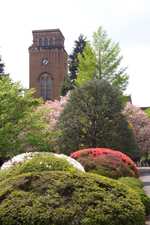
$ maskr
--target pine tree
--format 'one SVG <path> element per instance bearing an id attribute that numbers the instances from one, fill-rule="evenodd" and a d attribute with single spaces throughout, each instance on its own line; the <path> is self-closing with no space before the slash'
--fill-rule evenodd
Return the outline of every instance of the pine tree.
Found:
<path id="1" fill-rule="evenodd" d="M 86 37 L 82 36 L 84 35 L 82 34 L 81 33 L 77 41 L 76 39 L 74 42 L 75 43 L 72 54 L 69 55 L 68 62 L 69 73 L 70 74 L 66 75 L 65 80 L 61 85 L 60 90 L 60 95 L 65 96 L 69 90 L 75 89 L 74 88 L 75 82 L 78 72 L 78 68 L 79 64 L 78 55 L 80 55 L 80 53 L 83 57 L 83 50 L 86 44 Z"/>
<path id="2" fill-rule="evenodd" d="M 65 106 L 59 118 L 58 117 L 56 128 L 61 131 L 61 135 L 57 139 L 57 145 L 59 153 L 70 155 L 71 153 L 81 149 L 94 148 L 98 147 L 103 148 L 107 148 L 115 150 L 120 151 L 127 155 L 132 159 L 140 156 L 138 145 L 137 145 L 133 131 L 130 127 L 130 125 L 125 115 L 122 114 L 123 106 L 122 101 L 119 96 L 121 93 L 117 87 L 110 85 L 107 81 L 103 80 L 91 80 L 83 84 L 78 86 L 73 90 L 69 96 L 68 102 Z"/>
<path id="3" fill-rule="evenodd" d="M 4 74 L 4 69 L 5 65 L 2 61 L 1 55 L 0 57 L 0 79 L 2 79 L 2 77 Z"/>
<path id="4" fill-rule="evenodd" d="M 9 74 L 5 74 L 5 70 L 4 69 L 5 65 L 2 61 L 2 58 L 0 54 L 0 80 L 2 80 L 2 77 L 8 77 L 9 79 Z"/>

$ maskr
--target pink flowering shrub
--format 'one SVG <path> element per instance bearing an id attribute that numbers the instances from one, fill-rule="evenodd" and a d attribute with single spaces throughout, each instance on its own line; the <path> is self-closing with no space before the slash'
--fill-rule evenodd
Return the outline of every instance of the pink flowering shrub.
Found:
<path id="1" fill-rule="evenodd" d="M 82 164 L 86 172 L 96 173 L 96 174 L 105 176 L 110 178 L 117 179 L 120 177 L 134 177 L 138 178 L 139 176 L 138 170 L 136 166 L 132 160 L 129 157 L 122 153 L 118 151 L 114 151 L 109 149 L 99 148 L 95 148 L 93 149 L 85 149 L 77 151 L 71 154 L 70 157 L 74 158 L 75 159 Z"/>

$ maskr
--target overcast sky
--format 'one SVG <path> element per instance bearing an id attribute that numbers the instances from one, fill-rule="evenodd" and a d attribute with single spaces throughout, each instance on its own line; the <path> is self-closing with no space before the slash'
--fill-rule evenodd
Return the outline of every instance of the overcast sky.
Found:
<path id="1" fill-rule="evenodd" d="M 129 85 L 125 93 L 131 95 L 133 104 L 139 106 L 150 106 L 150 74 L 149 70 L 150 60 L 150 0 L 52 0 L 28 0 L 24 1 L 16 0 L 1 0 L 0 9 L 1 7 L 0 18 L 1 23 L 0 28 L 0 54 L 5 65 L 5 72 L 10 74 L 11 78 L 15 81 L 20 80 L 24 87 L 29 88 L 29 58 L 28 47 L 32 45 L 32 30 L 49 29 L 55 29 L 59 28 L 65 37 L 65 48 L 68 54 L 71 53 L 74 45 L 74 41 L 78 39 L 79 35 L 82 34 L 88 38 L 86 39 L 92 41 L 93 32 L 97 31 L 98 27 L 101 26 L 105 29 L 108 35 L 115 43 L 119 42 L 122 56 L 123 54 L 122 66 L 124 67 L 128 66 L 127 72 L 130 76 Z"/>

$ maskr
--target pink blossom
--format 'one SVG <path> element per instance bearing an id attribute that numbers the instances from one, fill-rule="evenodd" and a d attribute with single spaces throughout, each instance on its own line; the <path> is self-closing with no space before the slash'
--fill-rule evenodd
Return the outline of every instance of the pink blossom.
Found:
<path id="1" fill-rule="evenodd" d="M 66 96 L 60 96 L 60 100 L 59 101 L 57 100 L 53 101 L 49 100 L 51 101 L 46 101 L 44 105 L 44 106 L 37 108 L 39 109 L 44 107 L 48 107 L 49 108 L 49 112 L 47 112 L 44 116 L 45 119 L 49 119 L 50 121 L 51 122 L 47 124 L 48 128 L 52 131 L 55 131 L 56 127 L 56 123 L 58 118 L 63 110 L 65 104 L 68 102 L 69 96 L 71 92 L 69 90 Z"/>
<path id="2" fill-rule="evenodd" d="M 141 108 L 131 104 L 129 101 L 126 105 L 125 110 L 124 108 L 123 114 L 127 115 L 129 120 L 133 127 L 136 139 L 137 142 L 139 146 L 141 151 L 149 151 L 150 141 L 150 121 L 148 117 L 145 112 L 141 110 Z"/>

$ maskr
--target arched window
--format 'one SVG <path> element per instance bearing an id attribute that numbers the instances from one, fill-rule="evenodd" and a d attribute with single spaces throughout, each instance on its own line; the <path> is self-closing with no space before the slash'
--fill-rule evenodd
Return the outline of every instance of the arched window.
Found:
<path id="1" fill-rule="evenodd" d="M 41 97 L 44 99 L 50 99 L 50 76 L 47 76 L 45 73 L 41 78 Z"/>
<path id="2" fill-rule="evenodd" d="M 46 80 L 46 98 L 49 99 L 50 99 L 50 77 L 47 77 Z"/>
<path id="3" fill-rule="evenodd" d="M 44 100 L 45 98 L 45 78 L 43 76 L 41 79 L 41 96 Z"/>
<path id="4" fill-rule="evenodd" d="M 44 40 L 44 45 L 48 45 L 48 39 L 46 37 Z"/>
<path id="5" fill-rule="evenodd" d="M 42 38 L 40 38 L 39 41 L 39 46 L 42 46 Z"/>
<path id="6" fill-rule="evenodd" d="M 53 45 L 53 38 L 50 38 L 50 45 Z"/>

